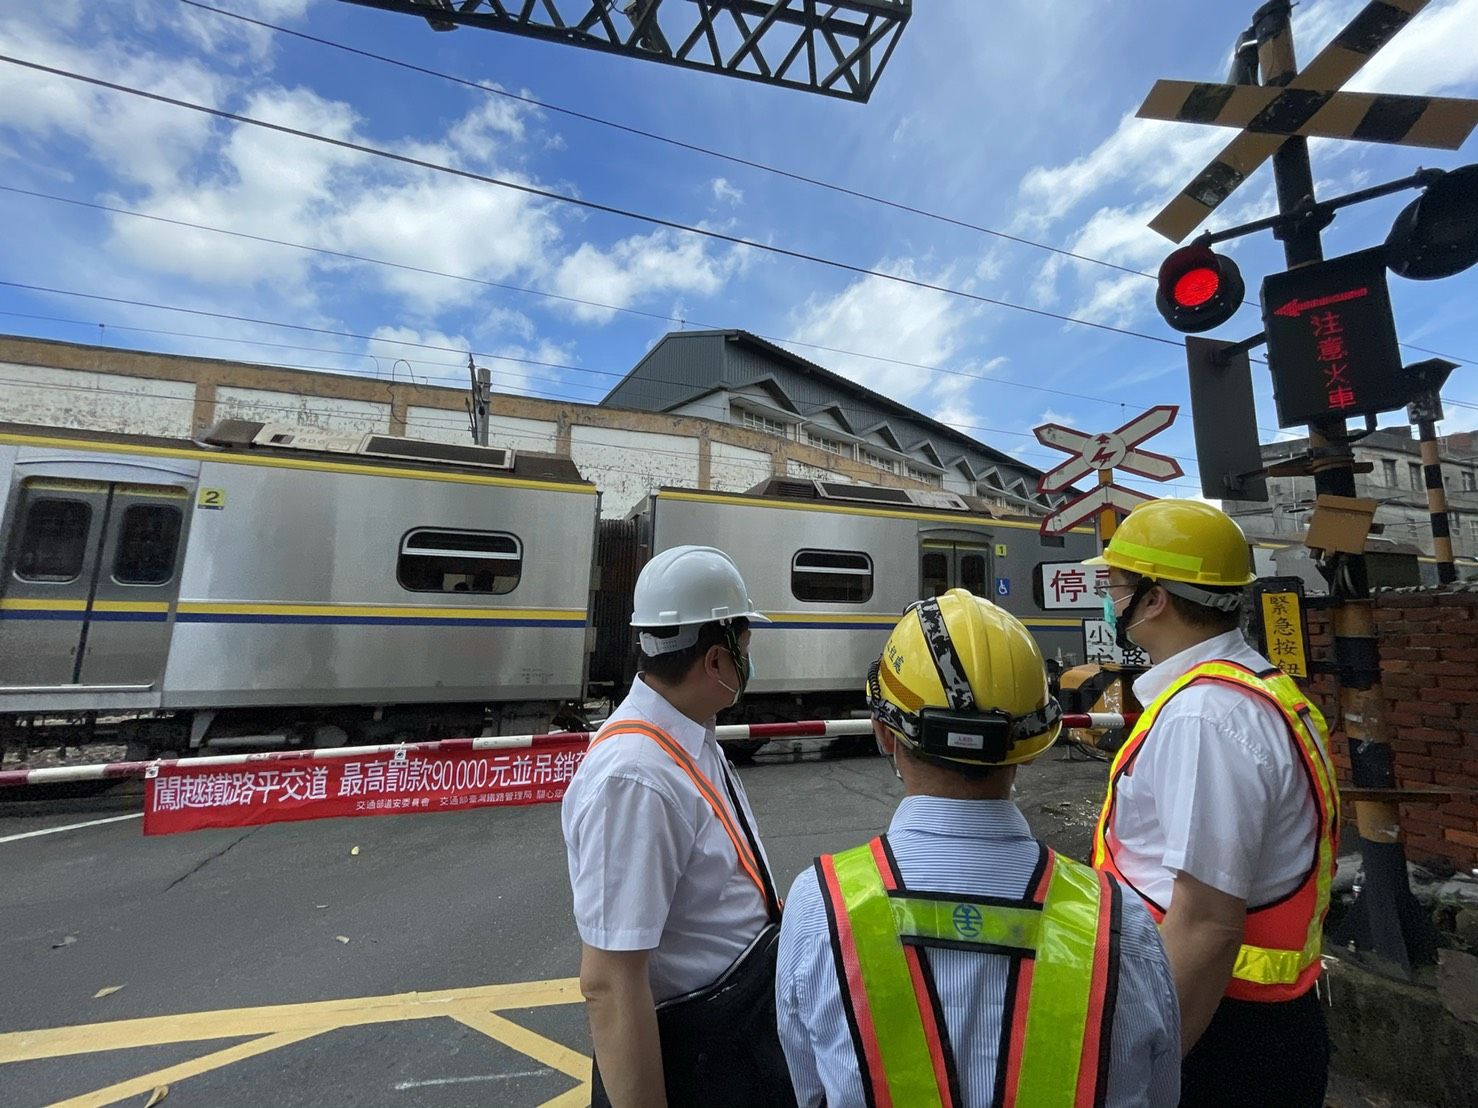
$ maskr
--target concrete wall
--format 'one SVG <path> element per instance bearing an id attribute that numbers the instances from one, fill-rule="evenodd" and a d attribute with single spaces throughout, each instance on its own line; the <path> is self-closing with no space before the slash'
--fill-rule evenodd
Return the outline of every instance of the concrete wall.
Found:
<path id="1" fill-rule="evenodd" d="M 195 388 L 192 383 L 164 381 L 132 375 L 90 372 L 0 361 L 0 420 L 52 426 L 169 437 L 191 436 Z"/>
<path id="2" fill-rule="evenodd" d="M 723 442 L 713 442 L 710 446 L 710 463 L 709 486 L 713 490 L 735 492 L 745 491 L 775 474 L 774 458 L 771 453 L 728 444 Z"/>
<path id="3" fill-rule="evenodd" d="M 577 426 L 571 430 L 571 458 L 584 476 L 596 484 L 602 494 L 602 515 L 608 518 L 621 518 L 643 497 L 661 486 L 699 487 L 699 441 L 695 438 L 601 427 Z"/>
<path id="4" fill-rule="evenodd" d="M 220 387 L 215 390 L 214 418 L 301 425 L 348 433 L 387 433 L 390 428 L 390 404 L 239 387 Z"/>
<path id="5" fill-rule="evenodd" d="M 489 445 L 510 447 L 516 451 L 557 453 L 558 425 L 556 421 L 526 419 L 508 416 L 489 415 Z M 470 443 L 469 418 L 466 412 L 458 413 L 438 408 L 415 406 L 407 408 L 405 435 L 413 438 L 459 444 Z"/>
<path id="6" fill-rule="evenodd" d="M 0 336 L 0 421 L 187 438 L 226 418 L 305 424 L 349 432 L 380 432 L 448 442 L 470 442 L 463 389 L 15 337 Z M 805 475 L 842 483 L 918 488 L 923 484 L 799 443 L 733 424 L 726 409 L 714 420 L 496 393 L 490 400 L 490 441 L 518 449 L 569 456 L 601 490 L 606 515 L 619 517 L 652 489 L 663 485 L 742 492 L 773 474 Z"/>

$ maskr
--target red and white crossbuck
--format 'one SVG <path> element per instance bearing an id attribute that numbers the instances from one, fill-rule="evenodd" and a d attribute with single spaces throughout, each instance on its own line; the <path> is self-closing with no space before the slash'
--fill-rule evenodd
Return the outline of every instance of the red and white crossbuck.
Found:
<path id="1" fill-rule="evenodd" d="M 1095 470 L 1100 472 L 1100 485 L 1072 500 L 1042 520 L 1042 534 L 1061 534 L 1092 519 L 1095 514 L 1114 510 L 1126 512 L 1152 497 L 1112 484 L 1112 471 L 1117 468 L 1152 480 L 1167 481 L 1183 475 L 1183 469 L 1173 457 L 1141 449 L 1138 445 L 1172 424 L 1178 412 L 1178 405 L 1157 405 L 1111 432 L 1092 435 L 1052 422 L 1033 428 L 1037 439 L 1047 446 L 1068 452 L 1072 457 L 1039 478 L 1039 492 L 1059 492 Z"/>

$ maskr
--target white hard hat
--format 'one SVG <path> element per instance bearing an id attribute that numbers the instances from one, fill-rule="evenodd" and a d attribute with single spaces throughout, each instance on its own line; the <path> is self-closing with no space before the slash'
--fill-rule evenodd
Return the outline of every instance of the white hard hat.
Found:
<path id="1" fill-rule="evenodd" d="M 728 621 L 742 617 L 757 623 L 771 622 L 756 610 L 737 566 L 727 554 L 715 548 L 689 545 L 666 549 L 652 558 L 642 570 L 635 585 L 631 625 L 636 628 L 682 628 L 681 633 L 668 637 L 640 634 L 642 651 L 650 657 L 683 649 L 696 643 L 701 625 L 716 621 Z"/>

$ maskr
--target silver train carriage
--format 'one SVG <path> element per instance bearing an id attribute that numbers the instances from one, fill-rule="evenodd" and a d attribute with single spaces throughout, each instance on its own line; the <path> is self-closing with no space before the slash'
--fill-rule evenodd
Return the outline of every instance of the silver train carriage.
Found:
<path id="1" fill-rule="evenodd" d="M 1041 561 L 1081 561 L 1096 550 L 1090 530 L 1044 540 L 1034 520 L 994 518 L 981 501 L 949 494 L 774 479 L 743 495 L 663 488 L 621 520 L 599 521 L 599 497 L 567 458 L 229 420 L 195 443 L 0 424 L 0 742 L 123 740 L 135 757 L 206 747 L 332 745 L 581 727 L 584 704 L 620 696 L 635 670 L 629 605 L 636 575 L 650 554 L 687 542 L 719 546 L 735 557 L 759 605 L 775 622 L 754 641 L 758 675 L 733 720 L 839 717 L 862 711 L 861 680 L 898 616 L 914 600 L 960 586 L 1002 604 L 1025 621 L 1049 657 L 1070 665 L 1083 655 L 1082 619 L 1040 608 L 1031 581 Z"/>
<path id="2" fill-rule="evenodd" d="M 751 647 L 758 672 L 733 718 L 754 721 L 843 716 L 863 710 L 862 680 L 903 610 L 912 602 L 959 586 L 997 603 L 1019 617 L 1035 635 L 1046 657 L 1066 667 L 1085 659 L 1083 614 L 1042 608 L 1034 582 L 1041 563 L 1081 561 L 1098 553 L 1093 531 L 1085 527 L 1060 537 L 1043 537 L 1037 520 L 993 517 L 984 501 L 941 491 L 876 488 L 774 477 L 747 493 L 731 494 L 663 488 L 640 502 L 622 524 L 603 523 L 603 549 L 613 554 L 621 532 L 644 553 L 690 543 L 720 547 L 735 559 L 759 609 L 775 622 L 755 633 Z M 617 631 L 630 606 L 597 620 L 603 642 L 630 653 Z M 610 674 L 616 657 L 599 657 L 595 670 Z"/>
<path id="3" fill-rule="evenodd" d="M 125 741 L 136 756 L 211 746 L 332 745 L 538 730 L 559 722 L 561 707 L 583 698 L 590 650 L 589 616 L 599 497 L 567 458 L 231 421 L 194 443 L 0 424 L 0 744 L 53 735 Z"/>

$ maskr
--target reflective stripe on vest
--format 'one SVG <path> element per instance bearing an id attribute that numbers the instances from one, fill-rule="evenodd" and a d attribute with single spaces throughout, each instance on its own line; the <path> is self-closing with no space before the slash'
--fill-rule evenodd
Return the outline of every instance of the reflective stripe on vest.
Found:
<path id="1" fill-rule="evenodd" d="M 957 1108 L 961 1103 L 958 1075 L 925 950 L 931 946 L 1011 957 L 993 1104 L 1007 1106 L 1089 1106 L 1103 1104 L 1117 979 L 1120 890 L 1108 877 L 1046 851 L 1043 874 L 1023 901 L 1006 901 L 906 890 L 883 837 L 863 846 L 817 860 L 817 872 L 827 913 L 835 965 L 867 1103 L 876 1108 Z"/>
<path id="2" fill-rule="evenodd" d="M 621 720 L 611 722 L 591 741 L 589 749 L 593 750 L 599 743 L 619 735 L 639 735 L 655 741 L 690 779 L 715 816 L 734 846 L 740 867 L 753 882 L 769 909 L 769 898 L 760 874 L 761 863 L 750 849 L 745 837 L 736 825 L 734 817 L 703 770 L 670 734 L 642 720 Z"/>
<path id="3" fill-rule="evenodd" d="M 1314 801 L 1317 822 L 1315 855 L 1299 887 L 1270 904 L 1248 909 L 1244 934 L 1226 994 L 1233 999 L 1272 1002 L 1298 998 L 1311 989 L 1321 970 L 1322 933 L 1334 874 L 1340 812 L 1339 797 L 1328 749 L 1328 727 L 1319 711 L 1303 697 L 1293 680 L 1277 670 L 1261 676 L 1238 664 L 1217 660 L 1194 667 L 1169 685 L 1146 709 L 1112 763 L 1108 790 L 1098 823 L 1092 865 L 1112 874 L 1140 896 L 1158 923 L 1166 911 L 1133 885 L 1118 867 L 1114 853 L 1120 844 L 1112 820 L 1120 780 L 1129 773 L 1159 714 L 1176 694 L 1193 684 L 1219 683 L 1238 688 L 1271 703 L 1282 715 Z"/>

